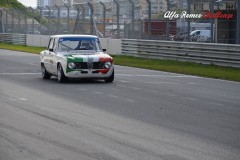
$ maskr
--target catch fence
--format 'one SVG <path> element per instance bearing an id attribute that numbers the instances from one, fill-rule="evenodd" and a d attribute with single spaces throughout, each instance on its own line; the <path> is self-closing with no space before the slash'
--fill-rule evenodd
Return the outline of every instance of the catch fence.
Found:
<path id="1" fill-rule="evenodd" d="M 102 38 L 129 39 L 143 39 L 156 40 L 179 41 L 206 42 L 240 44 L 240 13 L 239 9 L 240 3 L 239 1 L 233 1 L 233 7 L 229 7 L 228 3 L 223 1 L 221 4 L 214 1 L 203 1 L 187 0 L 187 5 L 172 3 L 172 0 L 160 1 L 160 4 L 153 0 L 151 1 L 147 0 L 143 1 L 137 0 L 110 0 L 102 2 L 100 1 L 96 2 L 76 3 L 71 6 L 66 5 L 60 6 L 50 6 L 34 8 L 28 8 L 25 10 L 21 10 L 13 8 L 4 8 L 0 9 L 1 14 L 0 21 L 0 33 L 10 33 L 33 34 L 45 35 L 60 34 L 93 34 Z M 230 14 L 234 16 L 229 19 L 216 17 L 202 18 L 189 18 L 181 16 L 176 18 L 176 15 L 180 15 L 183 13 L 200 14 L 204 15 L 207 10 L 208 12 L 216 15 L 219 11 L 222 14 Z M 194 36 L 190 35 L 191 32 L 197 30 L 208 30 L 208 34 L 201 34 L 197 32 Z"/>

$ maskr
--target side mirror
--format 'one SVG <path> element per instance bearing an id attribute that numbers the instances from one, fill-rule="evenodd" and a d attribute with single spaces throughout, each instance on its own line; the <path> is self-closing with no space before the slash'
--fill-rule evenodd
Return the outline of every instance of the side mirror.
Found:
<path id="1" fill-rule="evenodd" d="M 103 53 L 104 52 L 108 51 L 106 49 L 102 49 Z"/>
<path id="2" fill-rule="evenodd" d="M 53 52 L 53 49 L 49 49 L 50 52 Z"/>

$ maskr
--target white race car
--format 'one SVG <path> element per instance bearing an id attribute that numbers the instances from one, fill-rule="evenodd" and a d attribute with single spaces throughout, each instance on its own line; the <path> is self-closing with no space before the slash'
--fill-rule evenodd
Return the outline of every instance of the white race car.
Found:
<path id="1" fill-rule="evenodd" d="M 70 78 L 77 78 L 102 79 L 109 83 L 114 81 L 114 75 L 113 58 L 107 54 L 104 53 L 104 50 L 101 49 L 100 42 L 97 36 L 87 35 L 55 35 L 51 36 L 47 50 L 42 51 L 40 54 L 42 75 L 43 79 L 50 79 L 51 76 L 57 76 L 58 82 L 63 82 Z"/>

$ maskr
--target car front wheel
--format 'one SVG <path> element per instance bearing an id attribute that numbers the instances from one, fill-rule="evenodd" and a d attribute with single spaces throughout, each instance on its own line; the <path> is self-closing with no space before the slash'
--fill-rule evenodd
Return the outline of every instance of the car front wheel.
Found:
<path id="1" fill-rule="evenodd" d="M 114 69 L 112 73 L 108 78 L 105 79 L 105 83 L 112 83 L 114 79 Z"/>
<path id="2" fill-rule="evenodd" d="M 42 78 L 45 79 L 50 79 L 51 75 L 52 74 L 48 73 L 43 63 L 41 64 Z"/>
<path id="3" fill-rule="evenodd" d="M 62 83 L 66 81 L 67 79 L 63 71 L 61 64 L 58 65 L 57 74 L 57 78 L 58 82 Z"/>

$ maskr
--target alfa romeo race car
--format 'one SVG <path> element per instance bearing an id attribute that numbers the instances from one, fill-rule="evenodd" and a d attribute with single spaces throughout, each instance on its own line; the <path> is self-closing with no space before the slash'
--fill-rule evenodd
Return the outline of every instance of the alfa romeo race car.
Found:
<path id="1" fill-rule="evenodd" d="M 101 49 L 100 42 L 97 36 L 87 35 L 55 35 L 50 37 L 48 48 L 40 53 L 41 64 L 42 78 L 45 79 L 50 79 L 51 76 L 57 76 L 58 82 L 63 82 L 70 78 L 77 78 L 102 79 L 109 83 L 114 81 L 114 75 L 113 58 L 107 54 L 104 53 L 104 50 Z"/>

